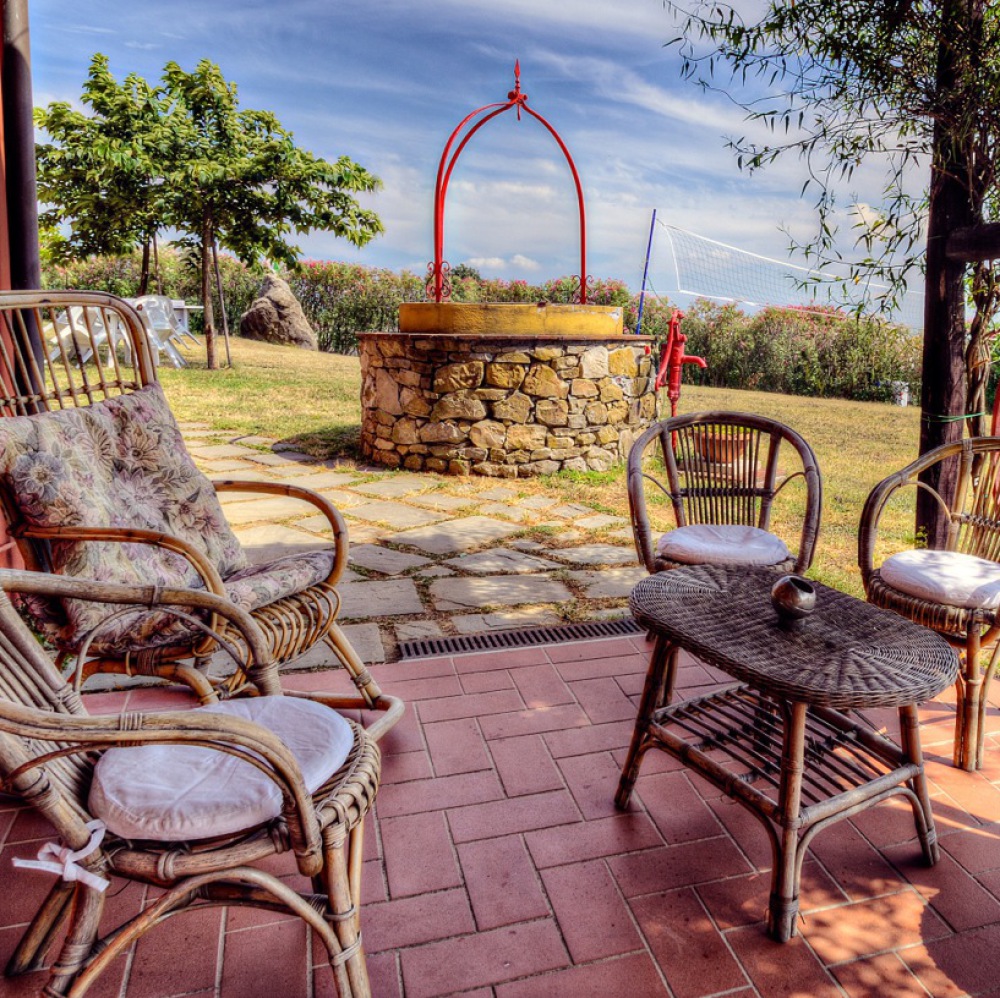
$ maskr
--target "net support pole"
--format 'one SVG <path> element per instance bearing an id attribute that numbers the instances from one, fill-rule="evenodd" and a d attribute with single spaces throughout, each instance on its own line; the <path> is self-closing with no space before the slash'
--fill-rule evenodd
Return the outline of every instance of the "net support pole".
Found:
<path id="1" fill-rule="evenodd" d="M 643 274 L 638 307 L 635 334 L 641 336 L 641 327 L 650 258 L 653 239 L 656 221 L 656 209 L 654 208 L 652 212 L 647 248 L 645 257 Z"/>

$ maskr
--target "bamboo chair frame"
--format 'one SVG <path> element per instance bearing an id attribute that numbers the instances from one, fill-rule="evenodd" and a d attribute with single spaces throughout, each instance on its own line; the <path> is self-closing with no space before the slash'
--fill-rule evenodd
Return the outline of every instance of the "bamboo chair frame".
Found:
<path id="1" fill-rule="evenodd" d="M 806 483 L 806 498 L 796 551 L 789 545 L 792 556 L 774 569 L 802 573 L 811 565 L 820 527 L 822 499 L 821 477 L 814 452 L 799 434 L 775 420 L 749 413 L 712 411 L 671 418 L 651 426 L 633 443 L 627 462 L 627 484 L 631 522 L 638 558 L 651 574 L 679 567 L 679 563 L 656 554 L 656 539 L 650 522 L 647 492 L 668 498 L 678 527 L 694 524 L 753 526 L 770 531 L 774 500 L 789 483 L 801 477 Z M 790 454 L 798 466 L 779 480 L 779 455 Z M 662 462 L 662 478 L 649 469 L 649 459 L 655 454 Z"/>
<path id="2" fill-rule="evenodd" d="M 109 293 L 79 291 L 17 291 L 0 293 L 0 415 L 30 415 L 96 403 L 137 390 L 158 380 L 146 329 L 135 308 Z M 326 498 L 305 488 L 288 484 L 225 480 L 213 482 L 218 494 L 237 491 L 297 498 L 325 515 L 336 551 L 330 576 L 307 590 L 251 611 L 253 618 L 269 640 L 272 654 L 282 666 L 321 642 L 332 652 L 335 664 L 345 667 L 369 709 L 382 712 L 368 731 L 378 738 L 402 716 L 403 702 L 383 693 L 335 620 L 341 603 L 335 587 L 346 566 L 348 554 L 347 527 L 340 513 Z M 77 664 L 77 686 L 96 673 L 153 676 L 189 685 L 204 704 L 241 693 L 248 680 L 242 668 L 223 680 L 206 675 L 207 658 L 219 647 L 215 638 L 207 635 L 197 640 L 128 654 L 81 657 Z M 227 594 L 219 573 L 201 552 L 179 538 L 150 530 L 76 527 L 38 528 L 22 522 L 12 497 L 0 487 L 0 505 L 27 569 L 39 572 L 51 572 L 47 546 L 54 540 L 146 543 L 183 555 L 199 574 L 207 591 L 225 600 Z M 72 308 L 79 328 L 91 331 L 92 356 L 53 350 L 44 332 L 55 327 Z M 117 329 L 128 339 L 123 360 L 115 350 L 99 352 L 97 330 Z M 211 618 L 209 628 L 225 633 L 225 619 Z M 61 650 L 60 665 L 70 656 Z"/>
<path id="3" fill-rule="evenodd" d="M 98 934 L 105 894 L 82 882 L 56 881 L 5 967 L 10 977 L 41 968 L 62 926 L 68 928 L 64 944 L 52 967 L 45 995 L 81 997 L 112 961 L 143 935 L 175 912 L 199 905 L 240 905 L 291 912 L 309 924 L 327 950 L 340 998 L 370 998 L 359 919 L 363 821 L 379 787 L 380 759 L 376 741 L 359 725 L 351 724 L 356 739 L 347 759 L 317 792 L 309 794 L 294 756 L 276 736 L 263 727 L 243 719 L 191 710 L 90 717 L 76 691 L 66 682 L 10 604 L 6 592 L 33 592 L 129 605 L 155 598 L 161 606 L 211 608 L 216 617 L 239 631 L 250 654 L 249 674 L 256 694 L 281 695 L 277 669 L 267 640 L 248 613 L 208 592 L 99 583 L 29 572 L 0 570 L 0 786 L 43 813 L 68 848 L 80 851 L 90 840 L 88 794 L 95 761 L 107 747 L 159 743 L 198 745 L 237 755 L 264 771 L 281 789 L 283 804 L 280 818 L 234 835 L 192 842 L 131 841 L 109 836 L 78 864 L 94 874 L 119 876 L 164 888 L 165 894 L 102 938 Z M 300 873 L 312 879 L 314 894 L 301 895 L 253 863 L 291 850 Z M 298 694 L 338 710 L 345 706 L 344 699 L 315 693 Z"/>
<path id="4" fill-rule="evenodd" d="M 901 490 L 912 488 L 929 492 L 947 516 L 949 526 L 943 550 L 961 552 L 1000 563 L 1000 437 L 979 437 L 936 447 L 874 486 L 866 501 L 859 526 L 858 561 L 868 602 L 896 612 L 943 635 L 961 654 L 962 666 L 956 682 L 957 704 L 953 765 L 971 771 L 982 767 L 985 716 L 990 682 L 1000 659 L 1000 610 L 968 609 L 924 600 L 899 591 L 885 583 L 876 564 L 880 522 L 889 503 Z M 924 471 L 942 463 L 958 461 L 955 494 L 950 504 L 936 489 L 918 479 Z M 992 650 L 983 665 L 984 650 L 993 644 Z"/>

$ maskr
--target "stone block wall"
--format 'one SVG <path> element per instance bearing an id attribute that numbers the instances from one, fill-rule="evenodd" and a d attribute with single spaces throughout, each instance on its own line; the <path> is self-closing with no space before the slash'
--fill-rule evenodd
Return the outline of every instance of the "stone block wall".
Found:
<path id="1" fill-rule="evenodd" d="M 622 336 L 601 340 L 566 338 L 541 341 L 533 338 L 494 336 L 462 339 L 438 334 L 370 333 L 360 336 L 362 383 L 362 453 L 367 459 L 387 467 L 512 478 L 564 470 L 606 470 L 626 456 L 633 441 L 655 419 L 654 370 L 648 337 Z"/>

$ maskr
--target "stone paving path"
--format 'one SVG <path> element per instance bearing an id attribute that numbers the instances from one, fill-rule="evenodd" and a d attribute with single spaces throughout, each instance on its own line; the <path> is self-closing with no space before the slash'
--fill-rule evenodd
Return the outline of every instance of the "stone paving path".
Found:
<path id="1" fill-rule="evenodd" d="M 577 503 L 519 490 L 517 481 L 393 472 L 366 466 L 337 465 L 279 449 L 264 437 L 227 438 L 206 426 L 188 423 L 182 426 L 190 452 L 201 469 L 211 477 L 290 482 L 310 488 L 327 497 L 345 515 L 351 542 L 349 568 L 339 589 L 342 598 L 341 621 L 360 655 L 369 663 L 395 659 L 400 641 L 624 616 L 628 591 L 646 573 L 637 563 L 628 521 Z M 237 494 L 223 498 L 225 514 L 253 560 L 266 560 L 297 548 L 316 548 L 333 542 L 323 533 L 326 520 L 292 498 Z"/>

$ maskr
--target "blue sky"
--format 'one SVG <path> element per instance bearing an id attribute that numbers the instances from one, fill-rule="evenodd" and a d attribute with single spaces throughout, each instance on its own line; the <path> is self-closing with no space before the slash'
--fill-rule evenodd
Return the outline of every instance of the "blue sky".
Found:
<path id="1" fill-rule="evenodd" d="M 360 251 L 326 233 L 299 237 L 303 255 L 423 272 L 432 256 L 433 188 L 439 157 L 450 132 L 472 109 L 507 98 L 517 58 L 529 104 L 557 129 L 573 155 L 582 179 L 588 215 L 588 269 L 593 276 L 621 278 L 638 290 L 653 207 L 661 220 L 766 256 L 785 258 L 788 240 L 781 227 L 803 239 L 816 227 L 810 202 L 799 200 L 803 168 L 791 159 L 752 176 L 741 174 L 724 140 L 747 131 L 740 110 L 722 94 L 706 94 L 680 78 L 678 57 L 663 44 L 675 31 L 659 0 L 245 0 L 237 3 L 214 0 L 31 0 L 30 18 L 35 104 L 65 99 L 76 104 L 92 53 L 104 52 L 117 79 L 133 71 L 153 81 L 171 59 L 188 69 L 207 56 L 238 86 L 242 107 L 272 110 L 301 146 L 329 159 L 346 153 L 382 178 L 385 188 L 370 200 L 387 232 Z M 485 276 L 542 280 L 577 271 L 579 257 L 576 201 L 570 174 L 555 143 L 538 123 L 509 113 L 486 126 L 471 142 L 453 174 L 446 217 L 445 256 L 453 264 L 473 262 Z M 674 286 L 669 252 L 661 234 L 654 242 L 651 276 L 655 289 L 666 295 Z M 878 200 L 874 170 L 857 178 L 861 200 Z"/>

